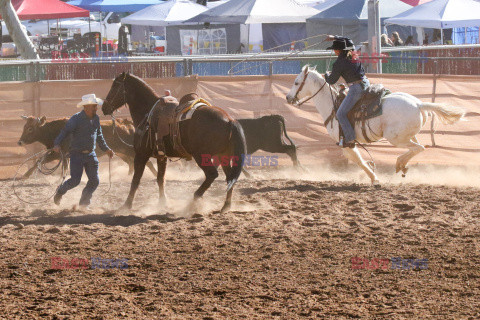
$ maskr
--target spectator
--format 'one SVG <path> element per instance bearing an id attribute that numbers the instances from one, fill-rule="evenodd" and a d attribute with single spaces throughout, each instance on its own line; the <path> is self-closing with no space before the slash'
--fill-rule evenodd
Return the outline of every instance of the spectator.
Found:
<path id="1" fill-rule="evenodd" d="M 429 43 L 429 35 L 427 34 L 425 34 L 425 39 L 423 41 L 423 45 L 428 45 Z"/>
<path id="2" fill-rule="evenodd" d="M 434 29 L 432 37 L 432 40 L 431 45 L 441 45 L 443 44 L 441 40 L 441 33 L 440 29 Z"/>
<path id="3" fill-rule="evenodd" d="M 404 45 L 403 41 L 400 37 L 398 33 L 399 32 L 393 32 L 391 38 L 392 43 L 393 41 L 393 46 L 402 46 Z"/>
<path id="4" fill-rule="evenodd" d="M 406 46 L 410 46 L 414 45 L 413 38 L 413 36 L 411 35 L 409 36 L 408 36 L 404 44 Z"/>
<path id="5" fill-rule="evenodd" d="M 386 34 L 382 34 L 381 37 L 381 46 L 384 47 L 392 47 L 393 45 L 392 41 L 390 40 Z"/>

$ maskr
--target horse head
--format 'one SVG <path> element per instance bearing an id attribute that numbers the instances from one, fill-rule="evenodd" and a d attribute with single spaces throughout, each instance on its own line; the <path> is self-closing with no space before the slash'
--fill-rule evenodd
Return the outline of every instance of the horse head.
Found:
<path id="1" fill-rule="evenodd" d="M 319 83 L 321 86 L 325 84 L 324 78 L 316 71 L 316 67 L 310 67 L 309 65 L 305 65 L 300 73 L 296 78 L 294 84 L 287 95 L 286 99 L 289 104 L 298 105 L 301 100 L 309 96 L 311 97 L 315 92 L 315 88 L 314 83 L 319 81 L 324 83 Z M 312 77 L 312 75 L 317 75 L 317 77 Z M 320 78 L 317 80 L 315 79 Z"/>
<path id="2" fill-rule="evenodd" d="M 109 91 L 106 98 L 104 100 L 102 107 L 102 111 L 105 115 L 109 115 L 113 113 L 117 109 L 127 103 L 127 95 L 126 84 L 129 73 L 124 72 L 117 76 L 114 80 L 110 90 Z"/>

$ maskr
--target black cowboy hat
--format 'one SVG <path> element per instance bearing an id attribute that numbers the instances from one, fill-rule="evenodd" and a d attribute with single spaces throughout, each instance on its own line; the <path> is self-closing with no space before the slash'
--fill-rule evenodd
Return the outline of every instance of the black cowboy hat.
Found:
<path id="1" fill-rule="evenodd" d="M 333 41 L 333 45 L 327 48 L 327 50 L 332 50 L 330 49 L 337 50 L 354 50 L 355 48 L 353 41 L 349 39 L 343 39 L 341 40 L 335 40 Z"/>

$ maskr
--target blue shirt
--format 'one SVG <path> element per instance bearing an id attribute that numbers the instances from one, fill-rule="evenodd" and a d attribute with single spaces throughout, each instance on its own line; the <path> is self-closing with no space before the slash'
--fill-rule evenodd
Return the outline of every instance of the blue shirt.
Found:
<path id="1" fill-rule="evenodd" d="M 88 118 L 85 112 L 81 110 L 81 112 L 74 114 L 67 122 L 65 126 L 55 140 L 53 145 L 59 146 L 66 137 L 71 133 L 72 137 L 70 148 L 70 152 L 94 151 L 97 140 L 101 149 L 104 151 L 110 150 L 103 136 L 98 115 L 95 115 L 92 119 Z"/>

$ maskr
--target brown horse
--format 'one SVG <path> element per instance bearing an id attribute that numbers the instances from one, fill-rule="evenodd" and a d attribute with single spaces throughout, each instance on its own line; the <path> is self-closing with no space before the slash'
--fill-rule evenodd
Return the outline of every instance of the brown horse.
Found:
<path id="1" fill-rule="evenodd" d="M 227 211 L 231 205 L 231 199 L 234 185 L 241 173 L 243 164 L 242 156 L 246 153 L 245 137 L 241 125 L 223 110 L 217 107 L 201 106 L 193 113 L 191 119 L 180 122 L 181 143 L 186 151 L 191 155 L 198 165 L 205 173 L 206 179 L 194 193 L 194 199 L 200 198 L 218 176 L 218 165 L 204 155 L 216 156 L 234 160 L 227 163 L 222 163 L 222 168 L 225 173 L 227 182 L 227 197 L 221 212 Z M 158 156 L 155 142 L 155 130 L 150 130 L 158 121 L 158 112 L 148 124 L 150 111 L 161 99 L 149 85 L 138 77 L 128 73 L 123 73 L 116 77 L 102 107 L 103 114 L 109 115 L 124 104 L 128 104 L 135 128 L 134 144 L 135 148 L 134 173 L 129 194 L 124 207 L 131 208 L 135 194 L 140 182 L 146 163 L 150 157 L 156 157 L 158 165 L 157 181 L 159 188 L 160 202 L 165 205 L 166 199 L 164 191 L 164 179 L 167 162 L 167 158 Z M 172 140 L 168 135 L 164 142 L 167 156 L 178 157 L 178 153 L 172 148 Z"/>

